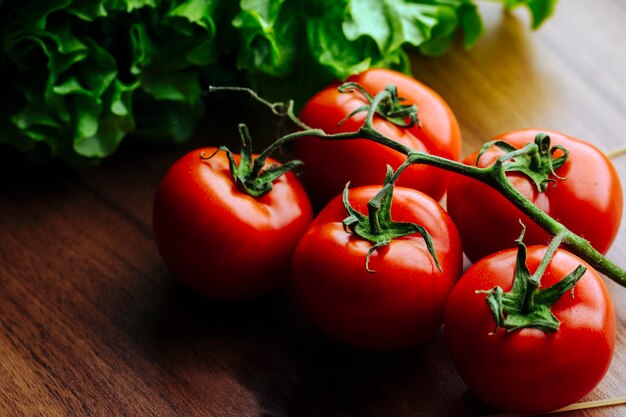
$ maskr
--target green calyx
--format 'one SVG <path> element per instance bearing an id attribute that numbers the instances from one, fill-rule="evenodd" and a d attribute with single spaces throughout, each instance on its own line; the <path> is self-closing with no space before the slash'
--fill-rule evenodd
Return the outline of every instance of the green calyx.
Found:
<path id="1" fill-rule="evenodd" d="M 390 93 L 380 103 L 375 110 L 375 113 L 390 122 L 401 127 L 412 127 L 417 124 L 419 126 L 421 125 L 417 115 L 418 109 L 415 104 L 402 104 L 406 99 L 398 96 L 397 88 L 394 84 L 390 84 L 384 89 Z M 369 103 L 356 109 L 343 119 L 338 125 L 342 124 L 347 120 L 356 114 L 363 112 L 367 112 L 374 101 L 375 97 L 370 94 L 360 85 L 354 82 L 347 82 L 338 87 L 339 92 L 344 93 L 348 93 L 359 92 Z"/>
<path id="2" fill-rule="evenodd" d="M 490 309 L 495 321 L 495 333 L 499 327 L 512 331 L 524 328 L 535 328 L 550 333 L 557 331 L 560 323 L 551 310 L 552 306 L 568 291 L 572 291 L 574 297 L 573 288 L 586 271 L 586 267 L 580 265 L 573 271 L 551 287 L 539 289 L 540 280 L 560 243 L 562 239 L 557 235 L 548 247 L 544 256 L 535 273 L 531 275 L 526 264 L 526 247 L 522 240 L 525 232 L 525 226 L 516 242 L 518 249 L 512 289 L 505 293 L 502 288 L 498 286 L 488 291 L 476 291 L 480 293 L 487 293 L 486 302 Z"/>
<path id="3" fill-rule="evenodd" d="M 267 158 L 273 149 L 272 147 L 260 154 L 257 158 L 253 158 L 252 153 L 252 140 L 248 129 L 246 125 L 240 124 L 239 129 L 242 140 L 242 147 L 240 152 L 239 165 L 235 160 L 234 156 L 230 149 L 224 146 L 219 147 L 215 153 L 207 157 L 203 155 L 199 156 L 203 159 L 210 159 L 220 150 L 225 152 L 229 162 L 229 166 L 232 177 L 239 189 L 253 197 L 259 197 L 268 193 L 272 190 L 274 181 L 284 174 L 304 164 L 298 160 L 293 160 L 283 164 L 277 164 L 265 167 Z"/>
<path id="4" fill-rule="evenodd" d="M 507 153 L 498 158 L 499 162 L 503 164 L 505 171 L 516 171 L 524 174 L 533 181 L 539 192 L 545 192 L 551 183 L 556 185 L 556 179 L 563 180 L 564 178 L 557 175 L 555 170 L 564 165 L 568 158 L 569 152 L 562 145 L 550 146 L 550 137 L 545 133 L 540 133 L 535 136 L 534 143 L 530 143 L 520 149 L 516 148 L 504 141 L 500 140 L 496 140 L 488 142 L 482 147 L 478 154 L 477 163 L 485 152 L 492 146 L 496 146 Z M 555 157 L 556 151 L 561 151 L 562 155 Z"/>
<path id="5" fill-rule="evenodd" d="M 439 271 L 443 271 L 436 255 L 431 236 L 425 228 L 417 224 L 406 222 L 394 222 L 391 218 L 391 208 L 395 181 L 398 175 L 408 164 L 404 163 L 394 174 L 390 166 L 387 166 L 387 174 L 383 188 L 368 202 L 368 216 L 364 215 L 353 208 L 348 200 L 349 182 L 343 190 L 343 203 L 349 215 L 342 221 L 345 231 L 368 241 L 373 244 L 368 251 L 366 258 L 366 268 L 369 273 L 376 272 L 368 267 L 371 254 L 377 249 L 387 245 L 394 239 L 417 233 L 422 236 L 427 246 L 428 251 L 433 258 Z"/>

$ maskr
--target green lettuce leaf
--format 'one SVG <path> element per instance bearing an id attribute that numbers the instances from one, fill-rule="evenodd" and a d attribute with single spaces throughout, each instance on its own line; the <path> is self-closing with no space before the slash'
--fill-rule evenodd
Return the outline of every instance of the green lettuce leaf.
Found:
<path id="1" fill-rule="evenodd" d="M 519 6 L 525 6 L 530 10 L 532 18 L 532 27 L 535 29 L 539 28 L 555 11 L 558 0 L 504 0 L 504 4 L 509 11 Z"/>
<path id="2" fill-rule="evenodd" d="M 157 0 L 111 1 L 83 1 L 26 2 L 23 7 L 14 3 L 3 7 L 8 24 L 3 26 L 5 67 L 3 71 L 14 73 L 13 79 L 10 122 L 16 127 L 7 135 L 2 135 L 0 142 L 9 142 L 21 149 L 48 148 L 51 155 L 62 158 L 76 165 L 89 164 L 113 153 L 129 133 L 143 133 L 180 142 L 190 136 L 203 108 L 199 75 L 202 69 L 218 60 L 214 44 L 216 25 L 212 18 L 216 3 L 209 0 L 194 0 L 163 2 Z M 165 117 L 153 117 L 150 112 L 135 112 L 135 103 L 148 109 L 157 109 Z M 155 120 L 167 120 L 172 126 L 163 127 L 163 123 L 155 124 Z M 139 101 L 135 96 L 138 91 L 143 92 Z"/>
<path id="3" fill-rule="evenodd" d="M 241 39 L 237 64 L 237 68 L 250 72 L 258 72 L 278 77 L 285 76 L 292 71 L 295 56 L 297 35 L 295 37 L 296 25 L 296 14 L 286 6 L 286 0 L 241 0 L 241 12 L 233 19 L 233 26 L 239 30 Z"/>
<path id="4" fill-rule="evenodd" d="M 8 143 L 25 152 L 60 158 L 77 167 L 92 164 L 114 153 L 128 135 L 139 135 L 154 141 L 182 142 L 192 134 L 205 109 L 204 98 L 208 83 L 241 84 L 243 80 L 270 98 L 283 100 L 294 97 L 300 105 L 317 90 L 335 79 L 343 79 L 372 67 L 385 67 L 410 72 L 408 53 L 439 55 L 447 51 L 459 34 L 463 34 L 465 47 L 470 48 L 477 42 L 484 29 L 475 0 L 97 0 L 26 0 L 11 2 L 0 0 L 0 73 L 6 82 L 0 85 L 0 99 L 5 110 L 0 116 L 0 143 Z M 555 10 L 557 0 L 499 0 L 508 10 L 522 5 L 531 11 L 533 28 L 540 26 Z"/>

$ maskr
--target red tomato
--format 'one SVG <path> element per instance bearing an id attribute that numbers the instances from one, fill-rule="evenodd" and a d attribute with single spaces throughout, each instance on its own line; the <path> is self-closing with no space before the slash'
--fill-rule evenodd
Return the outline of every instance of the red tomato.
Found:
<path id="1" fill-rule="evenodd" d="M 417 190 L 399 187 L 394 192 L 391 212 L 392 220 L 417 223 L 430 232 L 443 272 L 439 272 L 420 234 L 395 239 L 388 245 L 373 252 L 369 265 L 376 273 L 368 273 L 365 266 L 366 255 L 372 244 L 344 231 L 342 221 L 347 215 L 340 196 L 331 201 L 314 220 L 297 247 L 292 262 L 293 291 L 303 310 L 319 328 L 335 339 L 357 347 L 375 350 L 392 350 L 412 346 L 431 336 L 441 325 L 445 302 L 461 272 L 462 262 L 462 251 L 457 231 L 446 212 L 432 199 Z M 349 199 L 355 210 L 366 213 L 366 204 L 381 188 L 370 186 L 350 190 Z"/>
<path id="2" fill-rule="evenodd" d="M 565 180 L 559 180 L 556 186 L 551 185 L 541 194 L 527 177 L 517 172 L 510 172 L 506 175 L 515 188 L 542 210 L 563 224 L 573 232 L 589 240 L 593 247 L 602 253 L 607 253 L 619 229 L 622 211 L 622 191 L 618 175 L 609 159 L 593 145 L 560 133 L 551 131 L 528 129 L 503 134 L 497 137 L 518 148 L 533 141 L 537 133 L 544 132 L 550 136 L 552 145 L 562 144 L 569 152 L 569 160 L 555 172 Z M 488 186 L 473 179 L 459 175 L 453 175 L 448 189 L 447 208 L 459 230 L 465 252 L 471 261 L 475 261 L 505 248 L 513 247 L 519 229 L 519 218 L 527 227 L 525 239 L 527 244 L 544 244 L 550 240 L 549 235 L 497 192 Z M 492 146 L 481 158 L 479 166 L 484 167 L 490 165 L 505 152 Z M 476 165 L 476 152 L 462 161 L 468 165 Z"/>
<path id="3" fill-rule="evenodd" d="M 331 142 L 311 137 L 295 141 L 296 156 L 305 163 L 305 179 L 314 199 L 325 203 L 340 193 L 348 180 L 353 186 L 383 184 L 385 167 L 388 163 L 395 170 L 406 158 L 403 154 L 376 143 L 364 140 L 344 140 Z M 383 134 L 413 149 L 456 160 L 460 159 L 461 137 L 457 122 L 450 108 L 438 94 L 420 82 L 404 74 L 386 69 L 371 69 L 346 80 L 358 83 L 374 96 L 389 84 L 397 85 L 399 96 L 407 99 L 403 104 L 415 104 L 419 107 L 418 116 L 422 123 L 422 127 L 415 126 L 411 128 L 398 127 L 377 114 L 373 119 L 375 128 Z M 360 128 L 366 116 L 365 112 L 359 113 L 347 120 L 340 126 L 336 125 L 354 110 L 368 103 L 360 93 L 341 93 L 337 91 L 338 83 L 324 89 L 307 102 L 300 115 L 301 120 L 310 126 L 332 133 L 356 131 Z M 423 165 L 415 165 L 408 168 L 398 180 L 397 185 L 417 189 L 438 200 L 444 195 L 449 176 L 447 171 Z"/>
<path id="4" fill-rule="evenodd" d="M 225 153 L 220 151 L 210 159 L 201 159 L 201 154 L 210 155 L 216 151 L 213 147 L 193 151 L 179 159 L 168 171 L 159 187 L 154 204 L 153 223 L 156 244 L 165 263 L 173 275 L 194 291 L 209 298 L 226 299 L 245 298 L 259 295 L 276 287 L 288 276 L 290 259 L 297 242 L 312 219 L 312 210 L 307 196 L 294 174 L 288 173 L 275 180 L 272 191 L 263 196 L 255 198 L 239 190 L 233 181 Z M 270 159 L 267 164 L 278 163 Z"/>
<path id="5" fill-rule="evenodd" d="M 552 306 L 552 312 L 560 322 L 560 328 L 551 334 L 532 328 L 510 331 L 500 327 L 493 335 L 495 321 L 485 301 L 486 295 L 475 291 L 487 291 L 498 285 L 506 292 L 511 290 L 516 259 L 516 248 L 495 253 L 473 265 L 460 280 L 449 298 L 445 313 L 444 330 L 450 355 L 457 370 L 470 389 L 486 403 L 503 410 L 525 413 L 539 413 L 559 408 L 578 400 L 596 386 L 607 371 L 613 354 L 615 338 L 615 316 L 611 300 L 599 274 L 578 257 L 563 250 L 557 250 L 542 279 L 540 288 L 548 287 L 559 281 L 581 264 L 588 269 L 573 289 L 573 298 L 568 291 Z M 545 252 L 545 246 L 533 246 L 528 249 L 527 264 L 531 273 L 535 271 Z"/>

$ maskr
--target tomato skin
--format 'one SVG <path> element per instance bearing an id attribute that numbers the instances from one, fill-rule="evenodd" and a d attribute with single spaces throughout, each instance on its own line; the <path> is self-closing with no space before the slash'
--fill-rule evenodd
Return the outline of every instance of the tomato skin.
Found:
<path id="1" fill-rule="evenodd" d="M 541 288 L 553 285 L 581 264 L 587 266 L 587 271 L 574 288 L 574 298 L 567 292 L 553 305 L 552 312 L 561 322 L 559 330 L 552 334 L 530 328 L 509 332 L 501 328 L 493 335 L 495 322 L 489 308 L 485 302 L 486 294 L 475 292 L 489 290 L 498 285 L 506 292 L 511 289 L 516 258 L 516 249 L 508 249 L 492 255 L 473 265 L 463 276 L 451 294 L 445 311 L 444 330 L 449 353 L 455 367 L 470 389 L 486 403 L 503 410 L 520 413 L 538 413 L 556 409 L 577 401 L 594 388 L 606 373 L 612 358 L 615 340 L 615 314 L 611 300 L 599 274 L 578 257 L 564 250 L 557 250 L 541 281 Z M 535 271 L 545 252 L 545 246 L 533 246 L 528 248 L 527 264 L 531 272 Z"/>
<path id="2" fill-rule="evenodd" d="M 168 171 L 159 186 L 155 200 L 153 214 L 154 237 L 160 254 L 171 273 L 185 285 L 205 297 L 217 299 L 239 299 L 257 296 L 278 286 L 288 277 L 290 259 L 297 242 L 312 219 L 312 210 L 306 193 L 294 174 L 288 173 L 275 181 L 272 191 L 262 197 L 254 198 L 240 191 L 233 181 L 224 151 L 217 153 L 210 159 L 202 159 L 201 155 L 212 155 L 216 148 L 205 148 L 190 152 L 177 161 Z M 270 159 L 267 164 L 278 163 Z"/>
<path id="3" fill-rule="evenodd" d="M 302 309 L 320 329 L 337 340 L 356 347 L 373 350 L 396 350 L 416 345 L 432 335 L 441 325 L 446 300 L 462 270 L 462 251 L 458 234 L 448 215 L 436 202 L 424 194 L 412 189 L 397 187 L 394 192 L 391 214 L 394 221 L 414 222 L 423 226 L 431 233 L 443 273 L 438 271 L 421 236 L 413 235 L 395 239 L 387 246 L 372 253 L 369 266 L 376 273 L 368 273 L 365 267 L 366 254 L 372 244 L 343 231 L 342 220 L 348 215 L 339 196 L 331 201 L 314 220 L 297 247 L 292 262 L 292 289 Z M 356 210 L 366 214 L 366 204 L 381 188 L 374 186 L 351 189 L 348 199 Z"/>
<path id="4" fill-rule="evenodd" d="M 340 193 L 348 180 L 354 186 L 382 184 L 387 163 L 395 169 L 407 158 L 402 154 L 377 143 L 361 139 L 330 141 L 309 137 L 295 142 L 296 156 L 305 163 L 305 178 L 313 199 L 325 203 Z M 372 96 L 385 89 L 387 84 L 396 84 L 400 97 L 406 98 L 405 104 L 417 104 L 422 127 L 401 128 L 376 115 L 373 120 L 374 126 L 379 132 L 407 146 L 450 159 L 459 160 L 461 149 L 461 134 L 456 118 L 447 104 L 437 93 L 418 81 L 402 73 L 385 69 L 371 69 L 346 80 L 352 82 L 359 82 Z M 360 128 L 367 115 L 364 111 L 345 121 L 340 127 L 336 125 L 354 110 L 368 103 L 359 93 L 339 93 L 336 88 L 341 84 L 337 83 L 329 86 L 310 99 L 301 111 L 300 118 L 308 125 L 332 133 L 356 131 Z M 413 165 L 404 172 L 396 185 L 418 189 L 439 201 L 445 191 L 449 176 L 447 171 L 423 165 Z"/>
<path id="5" fill-rule="evenodd" d="M 529 179 L 520 173 L 508 172 L 507 176 L 515 188 L 542 210 L 563 224 L 573 232 L 589 240 L 593 247 L 602 253 L 607 253 L 619 229 L 623 207 L 621 187 L 619 177 L 610 160 L 599 150 L 590 144 L 558 132 L 545 130 L 525 129 L 496 136 L 518 148 L 532 141 L 537 133 L 542 132 L 549 134 L 552 145 L 562 144 L 570 152 L 568 161 L 555 172 L 566 180 L 559 180 L 555 187 L 550 185 L 544 193 L 539 193 Z M 515 246 L 520 218 L 527 228 L 525 239 L 526 244 L 544 244 L 550 240 L 548 234 L 497 192 L 488 186 L 470 178 L 456 174 L 451 177 L 447 198 L 447 208 L 461 235 L 465 252 L 470 260 L 475 261 L 503 249 Z M 479 166 L 484 167 L 492 164 L 503 152 L 493 147 L 481 157 Z M 462 161 L 468 165 L 476 165 L 476 152 Z"/>

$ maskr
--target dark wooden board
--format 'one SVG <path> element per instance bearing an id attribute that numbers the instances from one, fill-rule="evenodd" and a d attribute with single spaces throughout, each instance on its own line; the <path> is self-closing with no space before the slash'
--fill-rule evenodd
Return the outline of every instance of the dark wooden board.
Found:
<path id="1" fill-rule="evenodd" d="M 147 147 L 141 143 L 125 143 L 116 156 L 97 167 L 78 173 L 56 166 L 32 168 L 7 147 L 0 150 L 0 416 L 194 416 L 477 416 L 494 412 L 469 393 L 447 357 L 441 332 L 421 347 L 398 353 L 381 354 L 356 351 L 328 340 L 309 325 L 292 302 L 287 288 L 253 302 L 225 304 L 202 300 L 178 285 L 161 263 L 151 236 L 151 205 L 158 182 L 170 164 L 189 149 L 201 145 L 233 141 L 240 118 L 216 103 L 192 142 L 182 147 Z M 464 154 L 469 152 L 497 133 L 524 127 L 553 128 L 590 141 L 605 151 L 626 145 L 626 2 L 615 0 L 563 0 L 554 19 L 537 32 L 530 32 L 525 11 L 503 16 L 498 5 L 484 4 L 488 33 L 475 49 L 466 53 L 460 46 L 438 59 L 416 57 L 413 61 L 415 75 L 440 92 L 458 115 L 464 135 Z M 618 317 L 618 344 L 613 363 L 604 381 L 585 399 L 597 399 L 625 395 L 626 367 L 626 289 L 609 282 Z M 250 105 L 246 112 L 254 133 L 274 129 L 259 108 Z M 626 268 L 626 232 L 624 225 L 609 256 Z M 568 416 L 626 416 L 626 407 L 567 413 Z M 626 157 L 614 161 L 622 178 L 626 181 Z"/>

